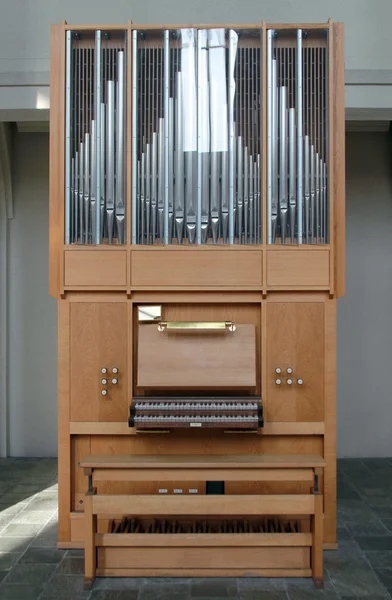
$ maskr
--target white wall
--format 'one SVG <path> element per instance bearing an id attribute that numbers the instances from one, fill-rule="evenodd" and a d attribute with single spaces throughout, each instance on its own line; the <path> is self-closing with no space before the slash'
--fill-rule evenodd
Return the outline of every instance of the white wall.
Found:
<path id="1" fill-rule="evenodd" d="M 349 133 L 347 137 L 346 153 L 347 161 L 347 296 L 338 303 L 338 455 L 343 456 L 392 456 L 392 395 L 391 391 L 392 361 L 392 136 L 387 133 Z"/>
<path id="2" fill-rule="evenodd" d="M 13 456 L 57 456 L 57 302 L 48 295 L 48 180 L 49 134 L 15 134 L 13 142 L 13 183 L 15 218 L 9 222 L 10 243 L 9 252 L 9 400 L 9 453 Z"/>
<path id="3" fill-rule="evenodd" d="M 384 133 L 349 133 L 347 137 L 347 296 L 338 302 L 338 455 L 343 456 L 392 456 L 391 358 L 392 354 L 392 201 L 391 135 Z M 57 455 L 57 326 L 56 301 L 48 297 L 48 136 L 44 134 L 17 134 L 14 140 L 14 160 L 13 179 L 15 202 L 15 219 L 10 222 L 10 454 L 15 456 L 28 455 Z"/>

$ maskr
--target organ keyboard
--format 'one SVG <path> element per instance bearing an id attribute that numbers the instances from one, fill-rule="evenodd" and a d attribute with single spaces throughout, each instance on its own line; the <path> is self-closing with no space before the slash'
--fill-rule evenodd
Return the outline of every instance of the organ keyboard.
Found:
<path id="1" fill-rule="evenodd" d="M 222 398 L 206 398 L 194 397 L 178 398 L 134 397 L 130 409 L 129 426 L 139 429 L 176 428 L 201 427 L 235 429 L 256 429 L 263 426 L 263 414 L 261 397 L 243 398 L 226 397 Z"/>

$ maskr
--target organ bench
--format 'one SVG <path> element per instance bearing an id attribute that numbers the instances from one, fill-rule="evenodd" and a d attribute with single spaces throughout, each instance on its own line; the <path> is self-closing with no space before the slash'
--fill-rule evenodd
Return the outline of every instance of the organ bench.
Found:
<path id="1" fill-rule="evenodd" d="M 323 498 L 319 488 L 319 480 L 325 461 L 319 456 L 297 455 L 187 455 L 179 456 L 133 455 L 104 456 L 87 456 L 79 463 L 89 481 L 84 508 L 85 540 L 85 588 L 90 590 L 96 576 L 197 576 L 207 570 L 213 576 L 285 576 L 289 577 L 312 576 L 316 587 L 323 587 Z M 103 481 L 159 481 L 163 484 L 172 481 L 194 481 L 199 479 L 211 481 L 236 482 L 282 482 L 293 481 L 314 484 L 307 494 L 248 494 L 189 496 L 132 495 L 122 494 L 110 495 L 100 494 L 94 484 Z M 119 524 L 109 520 L 108 532 L 97 533 L 97 516 L 106 514 L 123 518 Z M 129 527 L 136 517 L 142 521 L 129 532 Z M 156 519 L 162 519 L 156 534 Z"/>

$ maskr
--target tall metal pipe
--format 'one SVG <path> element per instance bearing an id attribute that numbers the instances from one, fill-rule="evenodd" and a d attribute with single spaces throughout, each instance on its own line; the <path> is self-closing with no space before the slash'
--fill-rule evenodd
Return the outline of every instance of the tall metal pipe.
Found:
<path id="1" fill-rule="evenodd" d="M 95 243 L 98 244 L 101 242 L 101 150 L 101 102 L 102 98 L 101 89 L 101 31 L 97 30 L 95 34 L 95 127 L 96 131 L 95 144 L 96 180 L 95 189 L 95 200 L 96 198 L 95 211 L 95 229 L 93 226 L 93 238 L 95 238 Z"/>
<path id="2" fill-rule="evenodd" d="M 302 30 L 298 28 L 297 33 L 297 117 L 297 238 L 298 244 L 302 244 L 303 238 L 303 112 L 303 107 L 302 84 L 303 79 L 302 56 Z"/>
<path id="3" fill-rule="evenodd" d="M 309 226 L 310 218 L 310 159 L 309 154 L 310 150 L 309 145 L 309 136 L 305 134 L 304 139 L 304 203 L 304 213 L 305 235 L 305 240 L 306 244 L 309 244 L 310 236 Z"/>
<path id="4" fill-rule="evenodd" d="M 143 244 L 145 237 L 145 214 L 146 210 L 145 205 L 145 160 L 145 153 L 143 152 L 141 156 L 141 162 L 140 185 L 140 216 L 139 223 L 140 231 L 139 229 L 138 239 L 139 243 Z"/>
<path id="5" fill-rule="evenodd" d="M 272 63 L 273 57 L 272 53 L 273 49 L 272 43 L 273 37 L 273 30 L 268 30 L 267 35 L 267 75 L 268 95 L 267 116 L 268 120 L 267 124 L 268 132 L 268 145 L 267 168 L 268 171 L 267 176 L 268 183 L 267 188 L 267 205 L 268 227 L 268 243 L 271 244 L 273 239 L 272 230 L 272 197 L 273 175 L 273 115 L 273 95 L 272 90 L 273 86 L 272 75 Z"/>
<path id="6" fill-rule="evenodd" d="M 272 75 L 271 98 L 272 109 L 271 110 L 271 156 L 272 164 L 271 181 L 272 179 L 271 188 L 272 199 L 271 202 L 271 239 L 270 243 L 275 243 L 278 221 L 279 196 L 278 155 L 278 151 L 279 107 L 277 83 L 277 64 L 276 60 L 272 60 Z"/>
<path id="7" fill-rule="evenodd" d="M 84 151 L 85 155 L 84 160 L 84 225 L 85 243 L 88 244 L 89 242 L 90 216 L 90 136 L 87 132 L 85 135 Z"/>
<path id="8" fill-rule="evenodd" d="M 283 85 L 280 89 L 279 126 L 279 157 L 280 155 L 279 168 L 280 181 L 279 190 L 279 208 L 281 231 L 281 238 L 282 244 L 285 244 L 287 225 L 288 202 L 287 193 L 287 88 Z"/>
<path id="9" fill-rule="evenodd" d="M 138 74 L 137 63 L 138 65 L 137 56 L 137 32 L 135 29 L 132 33 L 132 71 L 133 75 L 132 86 L 132 244 L 137 244 L 137 105 L 137 88 Z"/>
<path id="10" fill-rule="evenodd" d="M 165 30 L 164 35 L 164 205 L 163 242 L 168 245 L 169 241 L 169 172 L 170 150 L 169 136 L 170 120 L 169 88 L 170 68 L 170 55 L 169 30 Z"/>
<path id="11" fill-rule="evenodd" d="M 91 217 L 91 243 L 96 243 L 96 228 L 97 208 L 96 210 L 97 203 L 96 199 L 97 185 L 97 158 L 96 154 L 97 146 L 96 134 L 97 136 L 96 125 L 96 121 L 92 119 L 91 126 L 91 182 L 90 195 Z"/>
<path id="12" fill-rule="evenodd" d="M 117 232 L 117 240 L 119 244 L 123 244 L 125 240 L 125 213 L 124 190 L 124 127 L 125 123 L 124 114 L 124 95 L 125 91 L 124 82 L 124 52 L 120 50 L 117 54 L 117 72 L 118 76 L 117 85 L 117 97 L 116 116 L 117 120 L 116 127 L 116 183 L 115 206 L 115 216 Z"/>
<path id="13" fill-rule="evenodd" d="M 229 34 L 229 120 L 229 244 L 234 244 L 235 220 L 235 209 L 234 205 L 235 191 L 235 156 L 236 152 L 235 139 L 234 109 L 235 83 L 234 75 L 238 38 L 237 33 L 232 29 L 230 29 Z"/>
<path id="14" fill-rule="evenodd" d="M 106 171 L 106 214 L 108 234 L 108 241 L 110 245 L 113 241 L 114 230 L 115 190 L 115 183 L 114 179 L 115 173 L 115 82 L 111 80 L 107 82 L 107 120 L 106 124 L 107 138 Z"/>
<path id="15" fill-rule="evenodd" d="M 314 240 L 314 235 L 315 213 L 315 150 L 313 144 L 310 147 L 310 213 L 309 217 L 310 225 L 309 224 L 310 232 L 310 243 L 313 244 Z"/>
<path id="16" fill-rule="evenodd" d="M 73 241 L 76 243 L 79 237 L 79 153 L 77 150 L 75 153 L 75 161 L 74 171 L 75 175 L 74 184 L 74 203 L 73 201 L 74 208 L 73 219 L 74 223 L 73 228 Z"/>
<path id="17" fill-rule="evenodd" d="M 165 184 L 166 180 L 165 173 L 165 119 L 161 118 L 160 117 L 158 125 L 158 182 L 157 180 L 158 188 L 157 201 L 158 233 L 158 237 L 161 243 L 164 243 L 164 221 L 165 217 L 164 213 L 165 205 Z"/>
<path id="18" fill-rule="evenodd" d="M 100 195 L 98 199 L 99 207 L 99 221 L 100 225 L 99 232 L 99 242 L 103 240 L 105 234 L 106 214 L 106 187 L 105 180 L 106 158 L 106 105 L 102 102 L 100 112 L 101 116 L 100 123 Z"/>
<path id="19" fill-rule="evenodd" d="M 294 244 L 295 240 L 296 210 L 297 206 L 296 187 L 296 143 L 295 120 L 295 109 L 290 107 L 289 112 L 289 195 L 290 227 L 291 243 Z"/>
<path id="20" fill-rule="evenodd" d="M 158 133 L 153 131 L 152 135 L 151 156 L 151 225 L 152 243 L 154 244 L 156 239 L 157 223 L 157 187 L 158 165 Z"/>
<path id="21" fill-rule="evenodd" d="M 320 240 L 320 186 L 319 155 L 320 154 L 316 153 L 315 158 L 315 240 L 318 244 Z"/>
<path id="22" fill-rule="evenodd" d="M 248 242 L 249 210 L 249 164 L 248 149 L 245 145 L 244 152 L 243 162 L 244 182 L 243 190 L 244 198 L 244 211 L 243 215 L 244 229 L 244 243 L 247 244 Z"/>
<path id="23" fill-rule="evenodd" d="M 237 186 L 238 190 L 237 195 L 238 200 L 237 209 L 238 231 L 238 243 L 241 244 L 242 242 L 243 215 L 243 156 L 242 137 L 238 135 L 237 142 L 237 168 L 238 166 L 237 175 Z"/>
<path id="24" fill-rule="evenodd" d="M 254 220 L 254 188 L 253 165 L 253 158 L 251 155 L 249 158 L 249 237 L 248 242 L 253 244 Z"/>
<path id="25" fill-rule="evenodd" d="M 72 218 L 71 209 L 71 77 L 72 55 L 72 48 L 71 31 L 66 31 L 66 97 L 65 142 L 66 140 L 65 149 L 65 243 L 70 245 L 71 239 L 71 222 Z"/>
<path id="26" fill-rule="evenodd" d="M 176 234 L 178 242 L 182 244 L 184 227 L 184 164 L 183 141 L 183 113 L 182 90 L 182 76 L 181 72 L 177 72 L 177 79 L 176 126 L 176 132 L 175 171 L 175 216 Z"/>
<path id="27" fill-rule="evenodd" d="M 173 98 L 169 98 L 169 107 L 168 122 L 169 126 L 168 143 L 168 230 L 167 234 L 168 240 L 166 243 L 172 243 L 174 211 L 174 102 Z"/>
<path id="28" fill-rule="evenodd" d="M 80 243 L 84 243 L 84 180 L 84 144 L 82 141 L 79 146 L 79 235 Z"/>
<path id="29" fill-rule="evenodd" d="M 145 202 L 146 236 L 146 243 L 149 244 L 150 242 L 150 226 L 151 204 L 151 145 L 147 143 L 146 147 L 145 170 L 146 179 L 145 196 Z"/>

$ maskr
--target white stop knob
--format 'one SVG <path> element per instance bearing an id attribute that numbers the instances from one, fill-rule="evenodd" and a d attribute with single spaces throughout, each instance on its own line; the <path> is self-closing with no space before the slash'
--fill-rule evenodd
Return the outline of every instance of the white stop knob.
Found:
<path id="1" fill-rule="evenodd" d="M 115 385 L 118 383 L 118 380 L 115 378 L 113 378 L 111 382 L 114 386 Z"/>
<path id="2" fill-rule="evenodd" d="M 113 367 L 112 372 L 113 374 L 117 374 L 118 373 L 118 369 L 117 367 Z"/>
<path id="3" fill-rule="evenodd" d="M 302 385 L 303 383 L 303 379 L 299 378 L 297 381 L 298 386 L 299 385 Z"/>
<path id="4" fill-rule="evenodd" d="M 292 374 L 293 373 L 293 369 L 289 367 L 288 369 L 287 367 L 287 372 L 288 374 Z"/>
<path id="5" fill-rule="evenodd" d="M 106 374 L 107 372 L 107 368 L 103 367 L 101 370 L 102 375 L 103 374 Z"/>
<path id="6" fill-rule="evenodd" d="M 104 397 L 105 396 L 107 395 L 107 390 L 102 390 L 101 393 Z"/>
<path id="7" fill-rule="evenodd" d="M 275 385 L 281 385 L 281 379 L 276 379 L 275 383 L 277 384 Z"/>
<path id="8" fill-rule="evenodd" d="M 107 379 L 102 379 L 101 381 L 102 385 L 106 385 L 107 383 Z"/>
<path id="9" fill-rule="evenodd" d="M 282 372 L 281 368 L 279 367 L 278 366 L 275 370 L 276 373 L 279 374 Z"/>
<path id="10" fill-rule="evenodd" d="M 293 382 L 292 379 L 287 379 L 287 383 L 288 385 L 292 385 Z"/>

